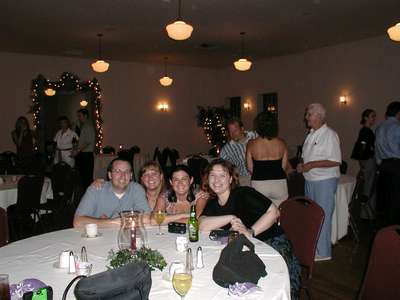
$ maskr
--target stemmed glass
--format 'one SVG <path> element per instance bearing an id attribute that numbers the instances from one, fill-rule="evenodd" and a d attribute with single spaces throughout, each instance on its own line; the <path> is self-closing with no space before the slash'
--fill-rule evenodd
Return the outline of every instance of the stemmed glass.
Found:
<path id="1" fill-rule="evenodd" d="M 173 287 L 177 294 L 181 296 L 181 300 L 184 300 L 186 295 L 190 289 L 192 285 L 192 275 L 190 270 L 187 266 L 184 268 L 180 268 L 176 270 L 175 271 L 172 280 Z"/>
<path id="2" fill-rule="evenodd" d="M 166 212 L 162 210 L 158 210 L 154 212 L 154 218 L 157 224 L 158 224 L 159 230 L 157 234 L 158 235 L 162 235 L 165 234 L 161 232 L 161 225 L 163 221 L 164 221 L 166 216 Z"/>

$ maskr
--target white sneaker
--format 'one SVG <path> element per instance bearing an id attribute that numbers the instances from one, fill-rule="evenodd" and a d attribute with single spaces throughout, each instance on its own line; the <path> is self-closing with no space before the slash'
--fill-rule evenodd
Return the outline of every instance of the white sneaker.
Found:
<path id="1" fill-rule="evenodd" d="M 332 259 L 332 257 L 330 256 L 325 257 L 317 255 L 316 254 L 314 261 L 318 262 L 323 261 L 328 261 Z"/>

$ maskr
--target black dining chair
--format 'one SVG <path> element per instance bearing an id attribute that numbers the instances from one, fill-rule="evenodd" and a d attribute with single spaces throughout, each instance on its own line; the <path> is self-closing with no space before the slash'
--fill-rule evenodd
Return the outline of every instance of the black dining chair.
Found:
<path id="1" fill-rule="evenodd" d="M 9 243 L 8 221 L 7 214 L 5 210 L 1 207 L 0 208 L 0 247 L 2 247 Z"/>
<path id="2" fill-rule="evenodd" d="M 44 177 L 40 175 L 27 175 L 20 178 L 18 182 L 17 203 L 9 206 L 7 209 L 7 213 L 9 220 L 10 235 L 13 240 L 27 237 L 37 233 L 40 233 L 44 231 L 43 224 L 41 223 L 40 208 L 41 210 L 40 203 L 44 180 Z"/>

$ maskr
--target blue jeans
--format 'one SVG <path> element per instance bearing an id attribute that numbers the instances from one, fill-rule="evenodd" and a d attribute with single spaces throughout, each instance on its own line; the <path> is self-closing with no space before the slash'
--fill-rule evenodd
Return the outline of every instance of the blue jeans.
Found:
<path id="1" fill-rule="evenodd" d="M 322 257 L 331 257 L 331 239 L 332 219 L 332 215 L 334 210 L 335 204 L 335 196 L 337 188 L 338 182 L 338 178 L 332 178 L 318 181 L 305 181 L 305 196 L 315 201 L 324 210 L 325 216 L 323 224 L 319 238 L 317 246 L 317 254 Z"/>

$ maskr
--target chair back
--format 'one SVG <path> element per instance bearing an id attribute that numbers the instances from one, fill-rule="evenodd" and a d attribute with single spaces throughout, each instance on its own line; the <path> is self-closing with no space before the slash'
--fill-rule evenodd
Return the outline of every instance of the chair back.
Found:
<path id="1" fill-rule="evenodd" d="M 283 202 L 280 206 L 280 223 L 289 240 L 290 240 L 293 246 L 295 254 L 299 260 L 300 264 L 308 270 L 308 277 L 311 277 L 314 261 L 317 243 L 325 216 L 322 208 L 317 203 L 310 199 L 303 197 L 294 197 Z"/>
<path id="2" fill-rule="evenodd" d="M 17 209 L 21 211 L 21 210 L 26 211 L 34 211 L 39 209 L 44 180 L 44 176 L 34 175 L 27 175 L 20 178 L 18 182 L 17 203 Z"/>
<path id="3" fill-rule="evenodd" d="M 51 180 L 54 200 L 60 203 L 66 203 L 71 200 L 74 191 L 75 183 L 74 173 L 71 167 L 65 162 L 61 161 L 53 166 L 53 169 L 51 175 Z"/>
<path id="4" fill-rule="evenodd" d="M 196 185 L 200 185 L 202 180 L 202 176 L 205 169 L 208 165 L 208 160 L 200 156 L 194 156 L 190 158 L 189 158 L 187 164 L 188 162 L 188 167 L 190 170 L 192 174 L 193 178 L 193 183 Z"/>
<path id="5" fill-rule="evenodd" d="M 0 247 L 2 247 L 8 244 L 9 239 L 8 224 L 8 220 L 6 212 L 3 208 L 0 207 Z"/>
<path id="6" fill-rule="evenodd" d="M 367 270 L 359 296 L 359 300 L 380 299 L 390 300 L 393 299 L 400 299 L 400 287 L 399 283 L 400 273 L 400 225 L 394 225 L 380 230 L 375 237 L 371 253 Z"/>

